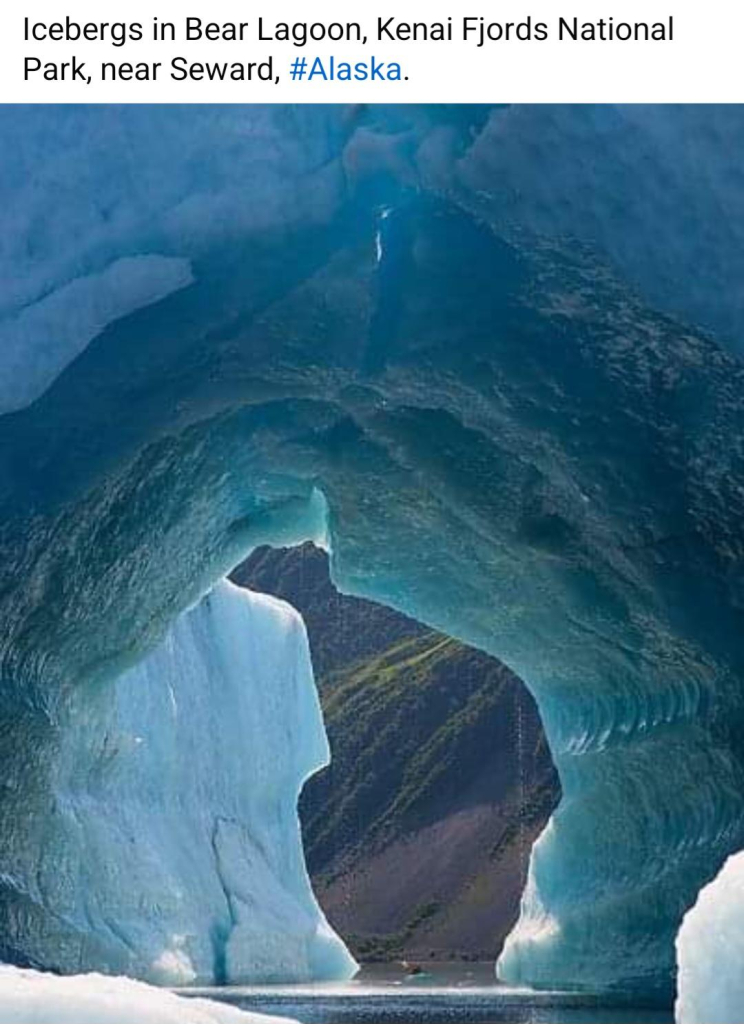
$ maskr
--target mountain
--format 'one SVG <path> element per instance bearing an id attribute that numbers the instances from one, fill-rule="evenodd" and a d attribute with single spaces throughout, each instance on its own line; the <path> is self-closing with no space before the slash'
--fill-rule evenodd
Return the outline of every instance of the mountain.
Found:
<path id="1" fill-rule="evenodd" d="M 307 861 L 316 893 L 330 920 L 360 959 L 439 957 L 495 958 L 516 918 L 532 843 L 557 802 L 559 786 L 532 697 L 518 678 L 495 659 L 432 630 L 380 604 L 339 594 L 330 580 L 327 554 L 309 543 L 297 548 L 258 548 L 233 574 L 234 583 L 287 599 L 305 618 L 332 754 L 331 766 L 307 782 L 300 807 Z"/>

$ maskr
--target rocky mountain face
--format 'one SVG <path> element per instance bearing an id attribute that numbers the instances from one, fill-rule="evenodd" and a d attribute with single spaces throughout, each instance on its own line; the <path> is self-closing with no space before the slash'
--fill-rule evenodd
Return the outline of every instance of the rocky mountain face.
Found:
<path id="1" fill-rule="evenodd" d="M 316 893 L 331 921 L 361 959 L 407 957 L 496 957 L 516 917 L 531 845 L 558 800 L 559 786 L 532 698 L 519 679 L 497 660 L 432 630 L 382 605 L 340 594 L 330 581 L 327 555 L 310 543 L 297 548 L 259 548 L 232 575 L 238 584 L 285 598 L 301 612 L 306 622 L 333 756 L 332 765 L 306 784 L 300 807 L 308 863 Z"/>

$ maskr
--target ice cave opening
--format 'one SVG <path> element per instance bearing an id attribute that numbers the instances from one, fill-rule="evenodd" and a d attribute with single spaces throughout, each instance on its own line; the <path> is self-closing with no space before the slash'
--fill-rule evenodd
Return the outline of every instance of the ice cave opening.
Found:
<path id="1" fill-rule="evenodd" d="M 735 110 L 402 108 L 5 109 L 3 279 L 0 357 L 0 960 L 70 972 L 94 968 L 159 979 L 340 976 L 355 965 L 311 895 L 293 808 L 302 780 L 327 757 L 303 627 L 285 606 L 241 592 L 222 579 L 259 545 L 326 544 L 338 589 L 389 607 L 505 662 L 535 697 L 561 785 L 563 799 L 533 848 L 520 916 L 498 963 L 502 979 L 537 986 L 672 995 L 675 973 L 674 940 L 683 916 L 729 855 L 744 847 L 744 611 L 742 570 L 744 383 L 740 352 L 740 192 L 730 139 L 741 137 Z M 250 638 L 235 664 L 225 654 L 237 632 Z M 706 151 L 705 165 L 689 158 L 692 135 Z"/>
<path id="2" fill-rule="evenodd" d="M 331 763 L 307 781 L 299 803 L 305 857 L 317 899 L 358 960 L 384 962 L 479 961 L 494 964 L 517 918 L 532 845 L 558 802 L 560 789 L 535 704 L 524 684 L 497 660 L 380 604 L 339 593 L 330 578 L 328 553 L 309 542 L 296 547 L 258 547 L 230 575 L 235 584 L 285 600 L 300 612 L 306 625 L 331 753 Z"/>

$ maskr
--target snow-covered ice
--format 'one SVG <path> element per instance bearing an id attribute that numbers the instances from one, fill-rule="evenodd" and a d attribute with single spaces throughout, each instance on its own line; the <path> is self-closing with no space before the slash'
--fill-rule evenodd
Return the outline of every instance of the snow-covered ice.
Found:
<path id="1" fill-rule="evenodd" d="M 55 798 L 38 864 L 29 864 L 26 884 L 57 939 L 44 947 L 51 960 L 64 971 L 101 968 L 163 984 L 328 979 L 353 975 L 356 964 L 328 925 L 312 893 L 304 862 L 296 802 L 304 780 L 326 762 L 329 756 L 302 618 L 286 603 L 221 582 L 196 607 L 182 615 L 156 650 L 98 694 L 82 691 L 70 711 L 59 759 Z"/>
<path id="2" fill-rule="evenodd" d="M 716 878 L 701 890 L 697 901 L 684 918 L 677 937 L 678 993 L 675 1014 L 676 1024 L 741 1024 L 744 1019 L 744 851 L 730 857 Z"/>
<path id="3" fill-rule="evenodd" d="M 0 1024 L 258 1024 L 287 1024 L 287 1019 L 244 1011 L 210 1000 L 184 997 L 128 978 L 91 974 L 60 977 L 56 975 L 1 965 L 0 970 Z"/>

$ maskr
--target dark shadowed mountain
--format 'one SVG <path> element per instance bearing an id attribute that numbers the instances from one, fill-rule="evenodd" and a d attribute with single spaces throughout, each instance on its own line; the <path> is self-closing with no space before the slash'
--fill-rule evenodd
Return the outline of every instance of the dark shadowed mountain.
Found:
<path id="1" fill-rule="evenodd" d="M 232 574 L 236 583 L 284 598 L 301 612 L 306 622 L 333 755 L 332 765 L 306 784 L 300 807 L 308 864 L 319 899 L 332 922 L 361 959 L 408 957 L 496 957 L 516 915 L 531 845 L 558 800 L 559 786 L 532 698 L 519 679 L 498 661 L 378 604 L 340 594 L 329 579 L 327 554 L 310 544 L 290 549 L 259 548 Z"/>

